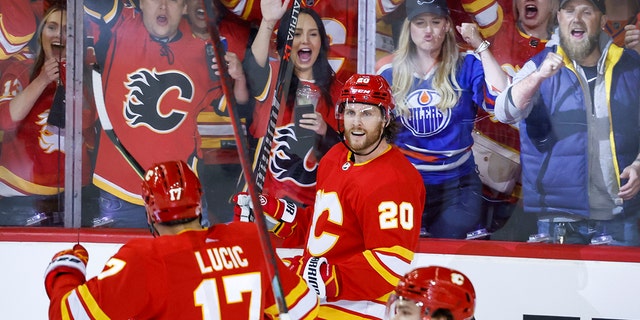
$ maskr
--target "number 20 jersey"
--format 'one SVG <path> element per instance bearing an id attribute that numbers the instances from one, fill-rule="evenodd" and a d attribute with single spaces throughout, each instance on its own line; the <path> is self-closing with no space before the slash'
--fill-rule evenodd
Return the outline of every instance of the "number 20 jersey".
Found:
<path id="1" fill-rule="evenodd" d="M 418 241 L 425 196 L 424 184 L 419 173 L 396 147 L 390 147 L 383 154 L 368 162 L 355 164 L 349 160 L 351 152 L 341 143 L 334 146 L 322 159 L 319 166 L 316 199 L 304 253 L 305 260 L 310 256 L 321 256 L 326 258 L 329 264 L 336 266 L 340 289 L 337 297 L 321 303 L 320 319 L 378 319 L 383 315 L 387 297 L 397 284 L 401 276 L 408 272 Z"/>

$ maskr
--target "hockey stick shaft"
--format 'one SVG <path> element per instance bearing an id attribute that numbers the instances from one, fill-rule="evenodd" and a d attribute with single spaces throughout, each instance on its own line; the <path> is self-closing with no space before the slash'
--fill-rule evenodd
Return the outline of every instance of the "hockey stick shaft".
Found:
<path id="1" fill-rule="evenodd" d="M 233 128 L 239 159 L 243 172 L 244 178 L 247 183 L 248 192 L 251 198 L 256 216 L 255 221 L 258 225 L 262 249 L 272 286 L 273 293 L 279 312 L 279 318 L 285 320 L 289 319 L 288 311 L 283 290 L 277 268 L 276 254 L 271 242 L 266 222 L 262 214 L 262 208 L 258 199 L 258 192 L 254 183 L 253 173 L 251 169 L 251 163 L 247 154 L 249 149 L 246 136 L 243 129 L 237 108 L 237 105 L 233 91 L 232 80 L 229 74 L 225 58 L 225 51 L 221 42 L 215 13 L 213 0 L 209 1 L 205 0 L 205 7 L 207 15 L 208 27 L 211 40 L 214 45 L 214 54 L 218 67 L 223 93 L 227 103 L 227 107 Z"/>
<path id="2" fill-rule="evenodd" d="M 291 60 L 291 54 L 294 36 L 301 5 L 300 0 L 293 0 L 293 4 L 289 21 L 287 28 L 287 35 L 278 72 L 272 105 L 269 115 L 269 120 L 267 130 L 261 144 L 257 158 L 257 163 L 255 168 L 256 184 L 259 192 L 263 191 L 264 183 L 266 177 L 271 148 L 276 127 L 276 123 L 280 112 L 281 103 L 286 103 L 293 70 L 293 63 Z"/>
<path id="3" fill-rule="evenodd" d="M 135 159 L 126 148 L 125 148 L 116 134 L 107 113 L 106 108 L 102 85 L 102 76 L 96 63 L 92 71 L 92 85 L 96 108 L 101 126 L 105 133 L 119 151 L 141 179 L 144 177 L 145 170 Z"/>

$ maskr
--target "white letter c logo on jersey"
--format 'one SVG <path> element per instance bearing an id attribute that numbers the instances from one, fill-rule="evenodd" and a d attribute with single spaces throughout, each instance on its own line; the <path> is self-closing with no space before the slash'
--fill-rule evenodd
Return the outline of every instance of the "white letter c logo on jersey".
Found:
<path id="1" fill-rule="evenodd" d="M 339 239 L 339 235 L 324 231 L 325 227 L 318 227 L 318 224 L 325 226 L 332 224 L 338 226 L 342 226 L 344 219 L 344 214 L 338 197 L 335 192 L 324 193 L 323 190 L 318 190 L 316 194 L 316 200 L 314 204 L 314 212 L 312 224 L 310 228 L 311 229 L 307 243 L 307 250 L 314 256 L 323 256 L 328 251 L 336 245 Z M 320 220 L 321 217 L 326 217 L 326 220 Z M 316 236 L 319 232 L 320 236 Z"/>

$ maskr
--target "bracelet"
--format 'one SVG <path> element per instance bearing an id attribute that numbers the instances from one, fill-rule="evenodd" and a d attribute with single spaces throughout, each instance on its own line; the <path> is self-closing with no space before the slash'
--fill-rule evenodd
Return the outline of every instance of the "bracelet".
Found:
<path id="1" fill-rule="evenodd" d="M 489 48 L 491 44 L 489 41 L 485 40 L 474 50 L 474 53 L 478 54 L 484 51 Z"/>

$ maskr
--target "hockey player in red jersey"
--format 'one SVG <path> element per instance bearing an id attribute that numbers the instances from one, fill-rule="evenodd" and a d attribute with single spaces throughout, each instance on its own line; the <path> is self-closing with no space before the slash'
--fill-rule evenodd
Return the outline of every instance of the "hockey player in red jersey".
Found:
<path id="1" fill-rule="evenodd" d="M 271 286 L 272 282 L 268 274 L 268 262 L 264 259 L 259 242 L 258 230 L 255 224 L 238 222 L 215 225 L 208 229 L 202 229 L 199 220 L 201 216 L 201 186 L 197 177 L 183 161 L 170 161 L 156 164 L 146 172 L 142 188 L 149 225 L 156 238 L 130 240 L 106 264 L 102 273 L 86 282 L 85 269 L 89 256 L 84 247 L 78 244 L 71 249 L 59 252 L 54 256 L 45 273 L 45 288 L 50 299 L 49 319 L 235 319 L 273 319 L 279 316 Z M 300 277 L 289 271 L 278 258 L 276 264 L 291 319 L 314 319 L 318 311 L 318 299 Z"/>
<path id="2" fill-rule="evenodd" d="M 290 268 L 300 274 L 321 298 L 319 319 L 379 319 L 384 312 L 386 300 L 402 275 L 408 272 L 418 241 L 425 191 L 420 175 L 397 148 L 390 144 L 394 129 L 393 113 L 394 105 L 390 87 L 381 76 L 356 74 L 345 83 L 336 110 L 344 142 L 334 146 L 320 161 L 314 208 L 301 209 L 290 202 L 267 195 L 259 197 L 264 211 L 272 225 L 271 231 L 281 237 L 305 235 L 304 255 L 292 258 Z M 237 203 L 246 203 L 247 194 L 236 195 Z"/>
<path id="3" fill-rule="evenodd" d="M 399 282 L 388 301 L 384 320 L 466 320 L 473 319 L 475 308 L 476 293 L 471 281 L 463 273 L 449 268 L 437 266 L 430 266 L 417 268 L 406 274 Z"/>

